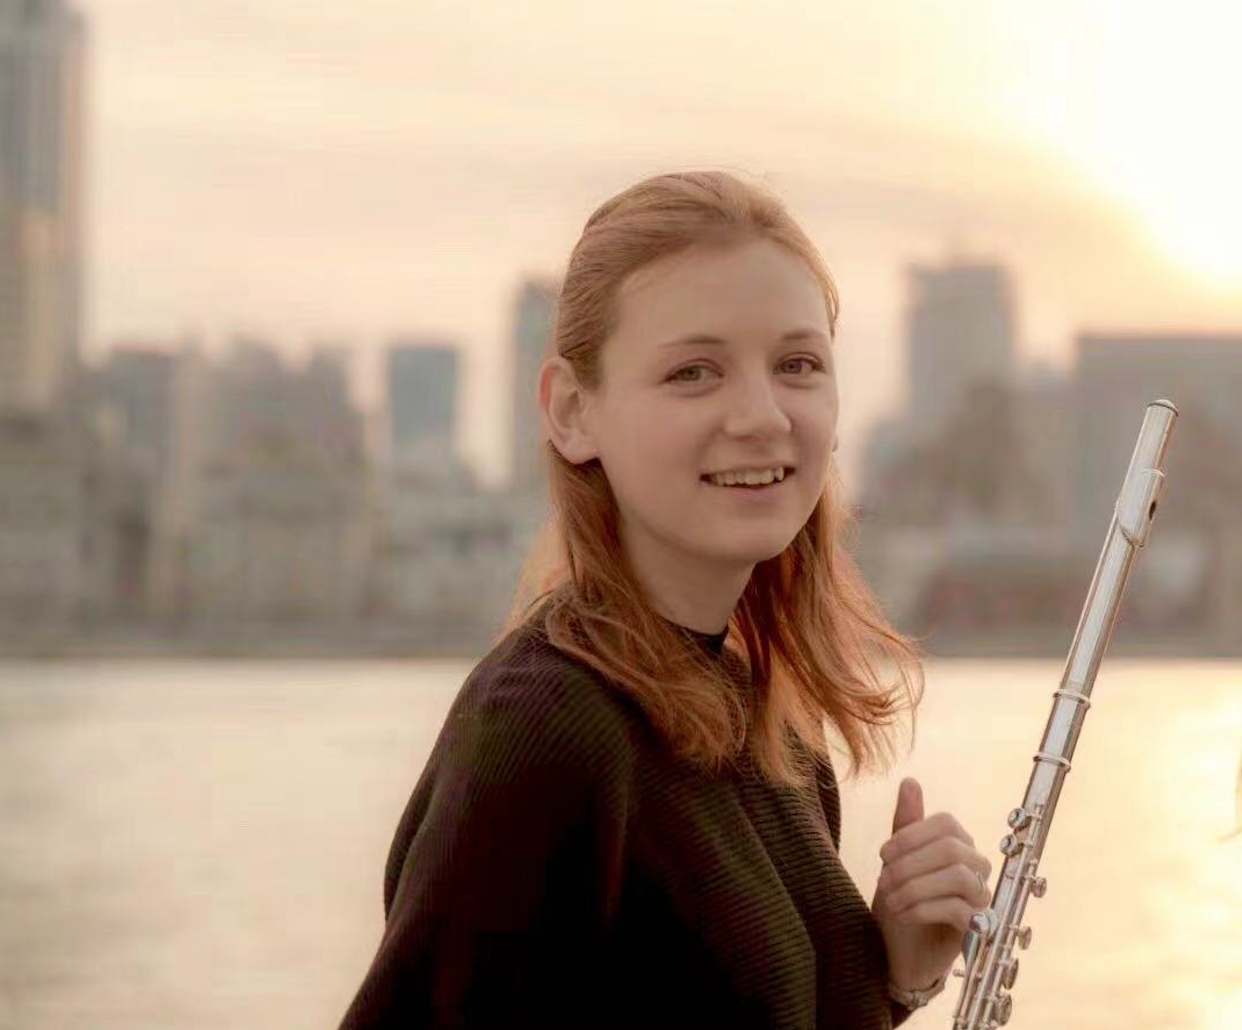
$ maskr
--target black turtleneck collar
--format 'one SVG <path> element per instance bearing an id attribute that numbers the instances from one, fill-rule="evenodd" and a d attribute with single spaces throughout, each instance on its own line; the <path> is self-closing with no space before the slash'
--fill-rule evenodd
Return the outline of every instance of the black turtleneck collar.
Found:
<path id="1" fill-rule="evenodd" d="M 728 633 L 728 626 L 716 633 L 709 633 L 692 629 L 665 618 L 667 622 L 698 643 L 703 648 L 710 651 L 718 656 L 722 653 L 724 642 Z"/>

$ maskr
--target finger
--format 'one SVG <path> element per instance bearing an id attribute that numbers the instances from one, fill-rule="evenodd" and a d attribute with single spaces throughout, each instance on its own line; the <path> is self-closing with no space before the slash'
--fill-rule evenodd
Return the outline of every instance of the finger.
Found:
<path id="1" fill-rule="evenodd" d="M 894 917 L 897 922 L 905 924 L 944 924 L 953 926 L 964 934 L 969 928 L 970 919 L 978 910 L 957 897 L 944 897 L 923 901 L 907 909 Z"/>
<path id="2" fill-rule="evenodd" d="M 974 868 L 966 864 L 955 864 L 914 878 L 886 893 L 885 904 L 891 913 L 898 914 L 904 910 L 925 901 L 953 897 L 960 898 L 974 912 L 986 907 L 990 900 L 990 893 Z"/>
<path id="3" fill-rule="evenodd" d="M 884 865 L 881 875 L 886 885 L 894 889 L 915 877 L 958 863 L 965 864 L 976 870 L 986 878 L 991 876 L 992 864 L 986 857 L 957 837 L 942 837 L 915 850 L 907 853 Z"/>
<path id="4" fill-rule="evenodd" d="M 924 804 L 921 785 L 912 776 L 901 780 L 892 823 L 892 832 L 895 833 L 905 826 L 916 822 L 924 818 Z"/>
<path id="5" fill-rule="evenodd" d="M 958 838 L 973 847 L 974 840 L 950 813 L 940 812 L 919 821 L 907 825 L 895 833 L 880 849 L 880 857 L 886 862 L 890 862 L 900 855 L 923 845 L 941 836 L 950 836 Z"/>

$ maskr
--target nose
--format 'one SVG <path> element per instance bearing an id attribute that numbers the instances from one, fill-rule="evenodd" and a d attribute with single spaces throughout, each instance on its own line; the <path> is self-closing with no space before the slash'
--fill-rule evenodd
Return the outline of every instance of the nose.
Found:
<path id="1" fill-rule="evenodd" d="M 730 435 L 741 437 L 770 435 L 790 432 L 792 423 L 782 406 L 768 375 L 740 377 L 738 387 L 730 398 L 725 421 L 725 431 Z"/>

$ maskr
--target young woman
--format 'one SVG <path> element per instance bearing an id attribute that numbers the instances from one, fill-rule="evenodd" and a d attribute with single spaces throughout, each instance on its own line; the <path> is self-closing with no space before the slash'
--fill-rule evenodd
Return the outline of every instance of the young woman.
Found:
<path id="1" fill-rule="evenodd" d="M 917 781 L 903 780 L 877 893 L 868 907 L 838 857 L 841 812 L 826 730 L 836 730 L 856 767 L 875 765 L 898 713 L 917 709 L 923 683 L 918 649 L 891 627 L 840 542 L 848 520 L 833 459 L 839 400 L 833 354 L 838 312 L 837 290 L 815 247 L 771 192 L 728 173 L 657 175 L 608 200 L 592 215 L 572 253 L 559 299 L 551 350 L 539 377 L 554 520 L 528 562 L 511 625 L 459 692 L 397 830 L 385 874 L 386 930 L 342 1027 L 827 1028 L 858 1030 L 895 1026 L 945 981 L 972 913 L 988 905 L 990 864 L 952 815 L 924 816 Z"/>

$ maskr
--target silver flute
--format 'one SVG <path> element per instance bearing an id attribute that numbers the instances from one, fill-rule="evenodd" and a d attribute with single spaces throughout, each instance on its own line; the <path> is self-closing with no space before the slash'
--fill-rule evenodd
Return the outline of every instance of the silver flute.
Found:
<path id="1" fill-rule="evenodd" d="M 973 916 L 962 946 L 964 969 L 953 972 L 964 980 L 954 1015 L 953 1030 L 989 1030 L 1008 1022 L 1012 1009 L 1011 990 L 1020 967 L 1014 949 L 1029 947 L 1032 928 L 1021 924 L 1028 898 L 1044 896 L 1047 882 L 1037 871 L 1062 788 L 1088 708 L 1095 678 L 1113 630 L 1121 600 L 1138 550 L 1146 544 L 1164 482 L 1163 466 L 1178 408 L 1165 399 L 1149 402 L 1073 640 L 1022 804 L 1008 814 L 1010 831 L 999 844 L 1005 860 L 989 907 Z"/>

